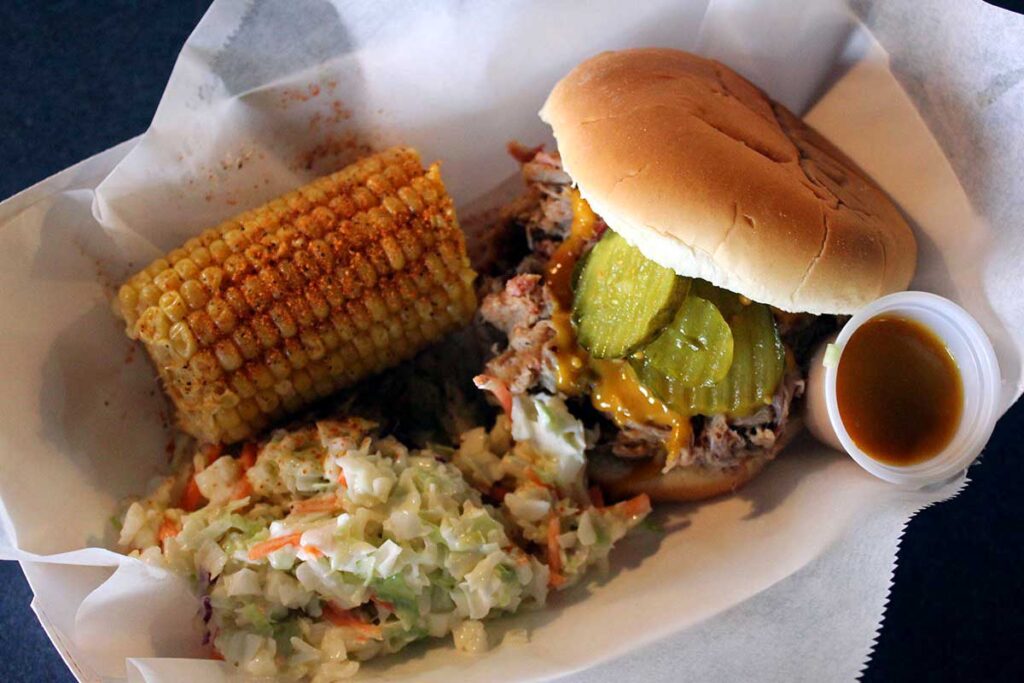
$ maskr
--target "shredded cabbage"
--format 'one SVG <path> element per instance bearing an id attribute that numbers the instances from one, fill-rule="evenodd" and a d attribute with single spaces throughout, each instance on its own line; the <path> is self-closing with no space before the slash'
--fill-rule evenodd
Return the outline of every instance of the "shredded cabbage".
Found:
<path id="1" fill-rule="evenodd" d="M 833 343 L 826 344 L 826 346 L 822 361 L 822 365 L 826 368 L 830 368 L 837 367 L 842 353 L 842 348 L 840 345 Z"/>
<path id="2" fill-rule="evenodd" d="M 530 446 L 536 454 L 538 464 L 542 466 L 547 477 L 561 488 L 568 489 L 581 482 L 585 462 L 584 453 L 586 445 L 582 423 L 571 415 L 561 397 L 544 394 L 532 395 L 515 395 L 512 404 L 512 436 L 516 443 Z"/>
<path id="3" fill-rule="evenodd" d="M 375 438 L 371 422 L 355 419 L 321 421 L 307 429 L 274 432 L 247 471 L 242 461 L 225 454 L 209 463 L 198 454 L 145 499 L 131 504 L 121 518 L 120 543 L 123 550 L 192 578 L 208 606 L 206 633 L 217 653 L 249 675 L 330 682 L 356 673 L 359 661 L 398 650 L 421 638 L 451 635 L 459 649 L 478 653 L 488 646 L 482 620 L 546 602 L 549 589 L 578 582 L 588 567 L 604 562 L 612 545 L 647 514 L 643 506 L 597 508 L 587 496 L 584 465 L 585 435 L 581 423 L 570 414 L 560 396 L 516 396 L 510 419 L 502 415 L 492 429 L 475 428 L 463 433 L 459 449 L 449 453 L 437 448 L 411 451 L 391 437 Z M 175 507 L 193 485 L 204 498 L 194 511 Z"/>
<path id="4" fill-rule="evenodd" d="M 475 654 L 485 652 L 489 647 L 485 630 L 482 622 L 469 620 L 462 622 L 452 629 L 454 644 L 457 650 Z"/>

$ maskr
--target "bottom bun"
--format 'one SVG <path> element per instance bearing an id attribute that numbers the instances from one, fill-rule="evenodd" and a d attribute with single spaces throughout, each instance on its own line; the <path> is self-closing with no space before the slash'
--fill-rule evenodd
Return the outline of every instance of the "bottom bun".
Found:
<path id="1" fill-rule="evenodd" d="M 737 465 L 726 468 L 699 466 L 676 467 L 667 473 L 662 473 L 663 462 L 658 458 L 643 461 L 627 460 L 608 454 L 591 455 L 588 462 L 588 473 L 591 480 L 614 498 L 623 498 L 646 493 L 654 502 L 682 502 L 703 500 L 734 491 L 757 475 L 764 467 L 802 428 L 802 422 L 795 418 L 788 421 L 773 445 L 767 449 L 749 449 L 740 454 L 741 460 Z"/>

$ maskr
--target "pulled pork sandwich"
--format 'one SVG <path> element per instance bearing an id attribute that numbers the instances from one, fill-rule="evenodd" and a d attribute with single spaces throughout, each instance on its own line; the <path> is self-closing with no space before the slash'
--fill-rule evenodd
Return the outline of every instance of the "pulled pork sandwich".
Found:
<path id="1" fill-rule="evenodd" d="M 477 383 L 507 408 L 515 396 L 543 392 L 564 396 L 588 428 L 590 477 L 615 497 L 645 493 L 657 500 L 698 500 L 736 489 L 760 471 L 798 429 L 794 406 L 801 396 L 812 346 L 837 328 L 840 319 L 880 296 L 906 287 L 915 269 L 916 245 L 910 228 L 886 195 L 837 148 L 742 77 L 719 63 L 673 49 L 641 49 L 603 53 L 579 65 L 556 85 L 539 115 L 554 129 L 558 152 L 512 144 L 529 192 L 506 211 L 503 228 L 525 234 L 525 248 L 493 282 L 479 316 L 503 334 Z"/>

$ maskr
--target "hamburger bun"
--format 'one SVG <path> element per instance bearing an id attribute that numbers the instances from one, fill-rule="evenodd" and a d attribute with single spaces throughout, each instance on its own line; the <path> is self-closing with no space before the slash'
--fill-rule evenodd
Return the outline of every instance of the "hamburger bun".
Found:
<path id="1" fill-rule="evenodd" d="M 813 129 L 732 70 L 712 60 L 672 49 L 638 49 L 601 53 L 576 67 L 555 86 L 539 115 L 552 127 L 565 168 L 598 215 L 650 259 L 683 275 L 703 278 L 721 287 L 790 312 L 850 314 L 881 295 L 906 288 L 916 267 L 916 244 L 911 229 L 888 197 L 847 157 Z"/>
<path id="2" fill-rule="evenodd" d="M 757 475 L 763 468 L 803 427 L 794 415 L 785 425 L 772 447 L 768 449 L 749 450 L 741 455 L 737 465 L 727 468 L 716 468 L 701 466 L 677 467 L 663 474 L 661 459 L 627 460 L 608 454 L 593 454 L 588 457 L 588 474 L 591 481 L 598 484 L 614 498 L 625 498 L 645 493 L 655 502 L 685 502 L 702 500 L 733 492 Z"/>

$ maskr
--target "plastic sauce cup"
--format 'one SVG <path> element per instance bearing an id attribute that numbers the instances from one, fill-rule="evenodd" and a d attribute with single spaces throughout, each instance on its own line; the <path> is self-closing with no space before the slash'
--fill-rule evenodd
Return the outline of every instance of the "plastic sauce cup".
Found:
<path id="1" fill-rule="evenodd" d="M 945 481 L 967 468 L 979 455 L 990 437 L 999 414 L 1001 377 L 993 346 L 979 324 L 961 307 L 949 300 L 931 293 L 909 291 L 892 294 L 878 299 L 853 316 L 844 326 L 832 342 L 839 348 L 839 359 L 825 364 L 827 344 L 823 344 L 811 362 L 806 393 L 807 423 L 809 430 L 819 441 L 846 452 L 865 470 L 886 481 L 911 488 L 917 488 Z M 842 361 L 841 350 L 856 330 L 867 321 L 884 314 L 913 320 L 928 328 L 944 343 L 954 359 L 961 377 L 964 402 L 959 426 L 947 445 L 926 461 L 904 466 L 880 462 L 858 447 L 845 428 L 839 409 L 836 390 L 838 368 Z"/>

